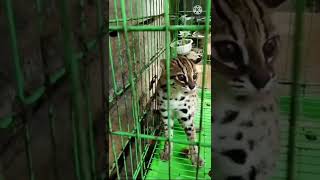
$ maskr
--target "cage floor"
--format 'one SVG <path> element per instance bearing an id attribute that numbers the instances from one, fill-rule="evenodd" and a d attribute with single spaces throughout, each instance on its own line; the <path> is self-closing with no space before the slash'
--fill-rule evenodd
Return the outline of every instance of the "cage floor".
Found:
<path id="1" fill-rule="evenodd" d="M 170 162 L 170 179 L 195 179 L 196 175 L 196 167 L 193 167 L 190 160 L 187 158 L 182 156 L 180 153 L 183 149 L 188 147 L 188 145 L 174 143 L 173 148 L 173 155 Z M 153 179 L 169 179 L 169 162 L 161 160 L 159 155 L 163 147 L 164 142 L 160 142 L 155 150 L 155 154 L 152 160 L 149 171 L 146 176 L 146 180 Z M 201 135 L 201 142 L 207 144 L 211 144 L 211 94 L 210 90 L 204 90 L 203 116 L 203 123 Z M 208 173 L 211 167 L 211 151 L 209 147 L 200 147 L 200 156 L 204 159 L 205 163 L 203 167 L 199 168 L 198 179 L 210 179 Z M 175 119 L 174 128 L 174 139 L 183 141 L 187 142 L 187 138 L 184 132 L 179 123 Z M 200 106 L 198 106 L 197 112 L 195 115 L 195 123 L 196 127 L 199 127 L 200 121 Z M 201 97 L 199 92 L 199 103 Z M 197 137 L 199 137 L 199 133 L 197 133 Z"/>
<path id="2" fill-rule="evenodd" d="M 320 180 L 320 98 L 309 97 L 311 98 L 301 98 L 301 110 L 299 118 L 297 119 L 296 140 L 296 174 L 295 176 L 297 180 Z M 288 155 L 288 116 L 290 101 L 290 97 L 282 97 L 280 102 L 281 116 L 281 156 L 278 165 L 278 169 L 273 179 L 274 180 L 285 180 L 288 175 L 287 159 Z M 189 159 L 180 156 L 179 152 L 184 148 L 188 146 L 174 143 L 174 154 L 171 161 L 171 179 L 194 179 L 196 172 L 196 168 L 193 167 Z M 168 162 L 160 161 L 159 154 L 163 146 L 163 141 L 157 148 L 149 171 L 145 179 L 169 179 L 168 166 Z M 204 116 L 203 120 L 204 130 L 202 134 L 202 141 L 205 143 L 211 143 L 211 128 L 210 130 L 211 123 L 210 119 L 211 109 L 211 93 L 207 90 L 205 91 L 204 106 Z M 211 157 L 210 148 L 201 148 L 200 152 L 206 163 L 204 167 L 199 169 L 199 179 L 210 179 L 208 173 L 211 167 Z M 182 129 L 177 122 L 175 123 L 174 130 L 174 139 L 187 140 Z M 199 124 L 199 109 L 196 118 L 196 123 Z"/>
<path id="3" fill-rule="evenodd" d="M 320 180 L 320 97 L 308 97 L 306 98 L 301 98 L 300 104 L 301 110 L 297 119 L 296 138 L 296 170 L 295 174 L 296 180 Z M 281 152 L 280 159 L 278 165 L 278 170 L 273 179 L 274 180 L 286 180 L 288 173 L 287 169 L 288 146 L 288 116 L 290 101 L 290 97 L 282 97 L 280 102 L 281 108 L 281 116 Z"/>

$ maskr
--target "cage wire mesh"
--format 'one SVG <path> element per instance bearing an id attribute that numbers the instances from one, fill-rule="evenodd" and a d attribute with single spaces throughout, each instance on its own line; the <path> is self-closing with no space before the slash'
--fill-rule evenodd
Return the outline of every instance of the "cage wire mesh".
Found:
<path id="1" fill-rule="evenodd" d="M 320 82 L 319 71 L 320 65 L 318 61 L 319 52 L 317 46 L 320 37 L 318 32 L 320 28 L 319 23 L 319 1 L 315 0 L 301 0 L 299 1 L 288 1 L 273 14 L 275 23 L 279 30 L 282 41 L 282 45 L 277 69 L 279 78 L 280 108 L 281 114 L 280 118 L 281 126 L 281 154 L 278 166 L 278 170 L 273 179 L 294 179 L 301 180 L 306 179 L 315 180 L 320 178 L 320 148 L 319 144 L 320 140 Z"/>
<path id="2" fill-rule="evenodd" d="M 104 21 L 107 1 L 99 0 L 93 2 L 73 0 L 68 1 L 27 1 L 3 0 L 0 7 L 0 37 L 1 41 L 0 50 L 1 57 L 0 68 L 0 180 L 15 179 L 23 180 L 28 179 L 84 179 L 103 179 L 106 174 L 101 165 L 106 163 L 102 157 L 104 152 L 103 143 L 105 138 L 103 125 L 96 126 L 105 119 L 101 115 L 106 116 L 105 109 L 102 104 L 105 104 L 104 89 L 106 79 L 103 73 L 106 69 L 104 43 L 106 35 Z"/>
<path id="3" fill-rule="evenodd" d="M 211 101 L 210 80 L 205 80 L 210 74 L 208 62 L 210 57 L 208 49 L 210 45 L 209 39 L 210 19 L 210 1 L 182 1 L 156 0 L 152 1 L 146 0 L 111 0 L 109 4 L 109 88 L 109 117 L 108 124 L 109 132 L 108 136 L 109 140 L 109 179 L 196 179 L 209 179 L 208 173 L 211 166 L 211 155 L 210 151 L 211 143 L 210 127 L 211 123 Z M 189 31 L 190 35 L 184 38 L 193 39 L 191 54 L 201 55 L 203 64 L 196 67 L 203 73 L 199 79 L 199 101 L 196 114 L 196 127 L 203 127 L 197 137 L 201 137 L 197 142 L 200 146 L 200 152 L 205 160 L 205 166 L 201 168 L 193 167 L 190 161 L 185 157 L 179 157 L 179 150 L 188 146 L 187 139 L 179 125 L 175 121 L 174 130 L 174 137 L 169 141 L 174 141 L 173 157 L 168 161 L 160 161 L 159 154 L 164 144 L 164 138 L 156 105 L 155 96 L 156 85 L 152 85 L 151 81 L 156 83 L 160 75 L 160 60 L 164 59 L 168 65 L 171 58 L 177 56 L 176 48 L 169 47 L 179 38 L 180 31 Z M 193 8 L 196 4 L 202 7 L 202 13 L 197 8 L 197 13 L 193 13 Z"/>

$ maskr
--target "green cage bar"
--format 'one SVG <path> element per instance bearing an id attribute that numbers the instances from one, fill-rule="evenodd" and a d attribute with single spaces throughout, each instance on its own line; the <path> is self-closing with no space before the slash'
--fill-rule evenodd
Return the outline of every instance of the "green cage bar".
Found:
<path id="1" fill-rule="evenodd" d="M 280 74 L 279 89 L 282 90 L 280 99 L 281 147 L 281 153 L 278 165 L 278 169 L 273 179 L 288 179 L 292 180 L 313 179 L 319 179 L 320 175 L 318 172 L 320 159 L 318 158 L 320 150 L 317 144 L 317 140 L 319 136 L 319 86 L 317 85 L 319 81 L 312 77 L 313 69 L 307 66 L 317 66 L 317 62 L 312 64 L 312 54 L 316 52 L 311 51 L 313 45 L 310 42 L 314 35 L 315 27 L 314 21 L 318 18 L 315 16 L 318 12 L 314 10 L 318 6 L 314 3 L 310 9 L 305 5 L 316 1 L 298 0 L 296 1 L 289 1 L 281 8 L 277 12 L 278 19 L 288 16 L 288 27 L 280 26 L 280 24 L 275 24 L 281 28 L 280 31 L 283 39 L 288 38 L 288 41 L 282 41 L 283 47 L 287 47 L 287 49 L 283 48 L 282 54 L 286 54 L 280 61 L 286 62 L 286 65 L 281 65 Z"/>
<path id="2" fill-rule="evenodd" d="M 293 83 L 291 86 L 291 101 L 290 105 L 289 126 L 289 137 L 288 141 L 289 146 L 288 157 L 288 180 L 292 180 L 296 179 L 296 125 L 297 119 L 299 116 L 300 109 L 299 108 L 299 86 L 300 80 L 301 64 L 303 41 L 303 25 L 305 1 L 303 0 L 297 0 L 295 6 L 296 11 L 295 18 L 295 26 L 294 43 L 293 52 L 294 52 L 293 56 L 292 77 Z"/>

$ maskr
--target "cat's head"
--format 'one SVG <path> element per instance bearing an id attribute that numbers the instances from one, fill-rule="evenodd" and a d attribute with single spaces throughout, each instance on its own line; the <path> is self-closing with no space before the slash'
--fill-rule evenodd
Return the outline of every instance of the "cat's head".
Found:
<path id="1" fill-rule="evenodd" d="M 279 50 L 279 36 L 271 20 L 270 10 L 279 6 L 284 0 L 217 0 L 213 2 L 213 19 L 215 20 L 213 28 L 212 51 L 213 66 L 214 72 L 222 75 L 227 79 L 229 87 L 238 95 L 248 95 L 267 92 L 269 93 L 275 83 L 276 76 L 274 69 L 274 63 L 277 58 Z"/>
<path id="2" fill-rule="evenodd" d="M 174 86 L 179 87 L 185 92 L 192 92 L 196 91 L 197 87 L 198 73 L 196 69 L 195 65 L 201 62 L 201 58 L 195 60 L 187 58 L 186 56 L 179 56 L 170 60 L 170 80 L 173 85 L 174 83 Z M 166 71 L 165 60 L 161 60 L 161 68 L 163 69 L 162 74 L 162 76 L 166 77 Z"/>

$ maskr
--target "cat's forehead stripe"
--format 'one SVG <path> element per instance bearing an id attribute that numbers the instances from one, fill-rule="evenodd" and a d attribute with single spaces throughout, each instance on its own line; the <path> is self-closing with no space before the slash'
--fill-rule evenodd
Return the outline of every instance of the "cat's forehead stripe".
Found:
<path id="1" fill-rule="evenodd" d="M 225 3 L 222 1 L 213 1 L 213 4 L 214 10 L 212 11 L 217 13 L 214 13 L 213 19 L 216 19 L 215 16 L 220 18 L 227 23 L 227 28 L 226 30 L 230 31 L 230 32 L 232 36 L 235 40 L 238 40 L 237 34 L 235 32 L 233 27 L 232 18 L 228 17 L 227 15 L 220 4 L 221 3 Z"/>
<path id="2" fill-rule="evenodd" d="M 266 40 L 270 35 L 270 25 L 265 18 L 265 13 L 263 9 L 261 4 L 256 0 L 249 1 L 243 0 L 234 1 L 226 0 L 217 1 L 213 1 L 214 5 L 214 16 L 213 14 L 214 19 L 219 18 L 222 23 L 223 21 L 224 27 L 219 31 L 228 32 L 232 36 L 234 40 L 238 41 L 244 41 L 247 37 L 252 36 L 252 31 L 255 31 L 255 33 L 259 33 L 257 37 L 261 37 Z"/>
<path id="3" fill-rule="evenodd" d="M 253 5 L 255 5 L 255 6 L 258 11 L 261 22 L 261 23 L 263 26 L 264 31 L 265 35 L 265 37 L 268 37 L 269 33 L 268 35 L 268 31 L 265 20 L 264 19 L 264 15 L 265 17 L 264 11 L 263 11 L 261 6 L 257 0 L 253 0 Z"/>
<path id="4" fill-rule="evenodd" d="M 223 1 L 225 2 L 230 10 L 229 10 L 232 15 L 234 20 L 233 19 L 234 27 L 237 27 L 239 35 L 237 35 L 243 37 L 240 39 L 243 39 L 247 37 L 248 35 L 248 33 L 246 25 L 243 18 L 243 11 L 241 11 L 241 8 L 235 7 L 234 8 L 233 3 L 228 0 Z M 238 21 L 239 23 L 235 22 Z M 243 28 L 240 28 L 241 27 Z"/>
<path id="5" fill-rule="evenodd" d="M 189 71 L 187 71 L 193 73 L 193 67 L 191 61 L 190 61 L 187 59 L 185 59 L 185 60 L 188 65 L 188 67 Z"/>
<path id="6" fill-rule="evenodd" d="M 188 72 L 190 71 L 190 67 L 188 63 L 188 60 L 186 58 L 182 57 L 180 59 L 181 64 L 182 63 L 185 70 L 185 72 L 184 73 L 188 81 Z"/>
<path id="7" fill-rule="evenodd" d="M 183 73 L 185 74 L 183 66 L 180 61 L 179 59 L 176 59 L 177 64 Z"/>

